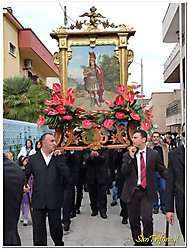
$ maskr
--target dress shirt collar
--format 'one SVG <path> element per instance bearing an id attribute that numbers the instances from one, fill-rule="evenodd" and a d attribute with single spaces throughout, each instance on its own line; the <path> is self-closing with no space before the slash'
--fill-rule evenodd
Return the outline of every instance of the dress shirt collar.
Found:
<path id="1" fill-rule="evenodd" d="M 141 152 L 144 152 L 145 155 L 146 151 L 146 145 L 145 148 L 143 150 L 139 150 L 139 154 Z"/>
<path id="2" fill-rule="evenodd" d="M 46 155 L 42 149 L 41 147 L 41 153 L 45 161 L 47 166 L 48 166 L 51 159 L 54 153 L 55 152 L 51 152 L 47 157 Z"/>

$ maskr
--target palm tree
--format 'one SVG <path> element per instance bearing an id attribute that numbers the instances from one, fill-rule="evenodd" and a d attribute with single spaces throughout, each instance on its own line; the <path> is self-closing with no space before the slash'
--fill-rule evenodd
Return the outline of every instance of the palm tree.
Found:
<path id="1" fill-rule="evenodd" d="M 44 101 L 50 98 L 51 94 L 50 92 L 51 90 L 45 86 L 43 82 L 35 84 L 30 78 L 22 77 L 12 77 L 10 78 L 4 79 L 3 90 L 3 118 L 18 120 L 30 122 L 36 122 L 39 115 L 43 113 Z"/>

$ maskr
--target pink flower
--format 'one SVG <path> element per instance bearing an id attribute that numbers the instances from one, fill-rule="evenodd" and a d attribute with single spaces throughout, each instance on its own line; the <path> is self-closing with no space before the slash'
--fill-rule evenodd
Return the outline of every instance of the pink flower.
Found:
<path id="1" fill-rule="evenodd" d="M 74 97 L 76 93 L 74 89 L 73 88 L 69 88 L 66 92 L 67 95 L 70 96 Z"/>
<path id="2" fill-rule="evenodd" d="M 105 103 L 108 107 L 112 107 L 113 108 L 114 107 L 114 103 L 113 103 L 109 101 L 105 101 Z"/>
<path id="3" fill-rule="evenodd" d="M 59 105 L 57 108 L 58 112 L 61 114 L 65 114 L 66 113 L 66 109 L 63 105 Z"/>
<path id="4" fill-rule="evenodd" d="M 81 119 L 83 119 L 87 117 L 84 115 L 81 115 L 77 116 Z"/>
<path id="5" fill-rule="evenodd" d="M 64 118 L 62 119 L 67 120 L 72 120 L 73 117 L 69 115 L 66 115 L 62 117 Z"/>
<path id="6" fill-rule="evenodd" d="M 85 129 L 90 129 L 92 127 L 92 123 L 88 120 L 84 120 L 83 119 L 82 124 Z"/>
<path id="7" fill-rule="evenodd" d="M 144 108 L 146 107 L 146 104 L 142 104 L 141 107 Z"/>
<path id="8" fill-rule="evenodd" d="M 136 94 L 136 97 L 139 98 L 144 98 L 146 96 L 143 94 Z"/>
<path id="9" fill-rule="evenodd" d="M 126 96 L 126 100 L 131 102 L 134 101 L 134 97 L 135 95 L 133 91 L 129 91 L 131 92 L 128 92 Z"/>
<path id="10" fill-rule="evenodd" d="M 144 119 L 141 121 L 141 128 L 143 128 L 145 130 L 149 130 L 151 126 L 150 120 Z"/>
<path id="11" fill-rule="evenodd" d="M 52 116 L 50 115 L 54 116 L 52 115 L 57 115 L 59 112 L 56 110 L 52 108 L 50 108 L 48 112 L 48 115 Z"/>
<path id="12" fill-rule="evenodd" d="M 104 123 L 105 128 L 110 129 L 112 127 L 113 123 L 114 122 L 110 119 L 106 119 Z"/>
<path id="13" fill-rule="evenodd" d="M 65 100 L 66 105 L 69 106 L 73 104 L 74 102 L 74 98 L 73 100 L 72 96 L 67 96 Z"/>
<path id="14" fill-rule="evenodd" d="M 62 88 L 61 84 L 59 83 L 53 83 L 53 91 L 56 92 L 61 92 Z"/>
<path id="15" fill-rule="evenodd" d="M 118 91 L 121 95 L 122 94 L 127 92 L 126 86 L 122 85 L 119 85 L 118 87 Z"/>
<path id="16" fill-rule="evenodd" d="M 137 85 L 134 85 L 133 88 L 136 89 L 142 86 L 141 85 L 141 84 Z"/>
<path id="17" fill-rule="evenodd" d="M 40 117 L 39 117 L 37 121 L 37 125 L 40 126 L 42 126 L 44 124 L 45 120 L 46 120 L 44 116 Z"/>
<path id="18" fill-rule="evenodd" d="M 135 120 L 140 120 L 140 117 L 138 113 L 134 112 L 130 113 L 131 118 Z"/>
<path id="19" fill-rule="evenodd" d="M 53 96 L 53 102 L 58 105 L 58 104 L 62 104 L 63 100 L 63 96 L 60 94 L 55 93 Z"/>
<path id="20" fill-rule="evenodd" d="M 118 105 L 123 105 L 124 103 L 124 97 L 122 95 L 118 95 L 115 100 L 115 103 Z"/>
<path id="21" fill-rule="evenodd" d="M 145 113 L 148 118 L 153 118 L 154 116 L 150 110 L 146 110 Z"/>
<path id="22" fill-rule="evenodd" d="M 86 111 L 82 108 L 78 107 L 77 110 L 81 112 L 85 112 Z"/>
<path id="23" fill-rule="evenodd" d="M 49 105 L 49 106 L 54 104 L 54 101 L 52 100 L 48 100 L 44 102 L 45 105 Z"/>
<path id="24" fill-rule="evenodd" d="M 117 112 L 115 115 L 115 117 L 119 119 L 123 119 L 125 116 L 125 114 L 121 112 Z"/>
<path id="25" fill-rule="evenodd" d="M 97 110 L 97 113 L 103 113 L 107 112 L 103 109 L 99 110 Z"/>

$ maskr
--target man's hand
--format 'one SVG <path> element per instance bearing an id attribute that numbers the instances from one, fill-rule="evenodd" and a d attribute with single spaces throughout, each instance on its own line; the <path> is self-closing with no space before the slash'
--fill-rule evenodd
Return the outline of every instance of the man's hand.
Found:
<path id="1" fill-rule="evenodd" d="M 174 213 L 172 212 L 166 212 L 166 219 L 172 226 L 174 223 Z"/>
<path id="2" fill-rule="evenodd" d="M 27 183 L 27 188 L 24 184 L 23 191 L 25 193 L 29 193 L 30 191 L 30 187 Z"/>
<path id="3" fill-rule="evenodd" d="M 134 156 L 137 150 L 137 148 L 133 146 L 132 146 L 130 147 L 129 148 L 129 153 L 130 157 L 134 158 Z"/>

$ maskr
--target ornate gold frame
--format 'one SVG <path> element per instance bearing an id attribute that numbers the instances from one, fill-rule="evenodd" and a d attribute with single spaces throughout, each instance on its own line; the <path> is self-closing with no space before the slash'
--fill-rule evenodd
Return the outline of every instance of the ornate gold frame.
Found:
<path id="1" fill-rule="evenodd" d="M 132 63 L 134 56 L 133 50 L 127 49 L 129 38 L 135 34 L 135 32 L 132 27 L 124 24 L 115 25 L 114 23 L 109 23 L 108 19 L 104 20 L 105 17 L 95 11 L 97 10 L 94 6 L 90 8 L 90 12 L 86 12 L 79 17 L 89 17 L 89 21 L 85 20 L 81 21 L 76 21 L 75 25 L 71 24 L 68 28 L 62 26 L 53 31 L 50 35 L 52 38 L 56 39 L 58 43 L 59 51 L 53 54 L 55 64 L 58 65 L 60 74 L 60 80 L 62 87 L 62 94 L 65 95 L 65 93 L 68 88 L 68 64 L 72 57 L 72 46 L 89 46 L 93 48 L 97 46 L 115 45 L 114 54 L 116 58 L 118 58 L 120 66 L 120 80 L 119 84 L 127 85 L 128 77 L 128 66 Z M 68 150 L 73 149 L 79 149 L 90 148 L 96 150 L 102 148 L 122 148 L 130 146 L 130 140 L 128 139 L 125 141 L 122 136 L 120 128 L 116 126 L 116 132 L 111 134 L 111 143 L 109 146 L 107 135 L 102 135 L 102 129 L 99 125 L 94 126 L 94 139 L 92 143 L 88 143 L 85 137 L 79 134 L 74 134 L 75 125 L 72 127 L 68 127 L 68 130 L 64 130 L 61 127 L 56 129 L 55 136 L 57 144 L 57 149 L 64 149 Z M 138 122 L 130 122 L 127 128 L 128 138 L 130 138 Z M 67 138 L 65 143 L 64 136 L 68 137 Z M 79 146 L 80 140 L 83 145 Z"/>
<path id="2" fill-rule="evenodd" d="M 106 18 L 99 13 L 95 13 L 97 9 L 94 6 L 90 8 L 90 12 L 87 12 L 80 16 L 81 18 L 86 16 L 90 18 L 89 22 L 85 21 L 76 21 L 75 25 L 71 25 L 70 27 L 62 27 L 58 28 L 49 35 L 58 41 L 59 52 L 53 54 L 55 64 L 58 65 L 60 73 L 60 81 L 63 87 L 63 95 L 68 87 L 68 62 L 72 57 L 72 53 L 71 46 L 90 46 L 92 49 L 96 46 L 115 45 L 114 54 L 119 60 L 120 68 L 120 84 L 127 85 L 128 77 L 128 66 L 132 63 L 134 55 L 133 51 L 127 48 L 129 38 L 135 34 L 135 32 L 132 27 L 130 27 L 124 24 L 116 25 L 113 23 L 109 23 L 108 20 L 102 21 L 99 19 Z"/>

